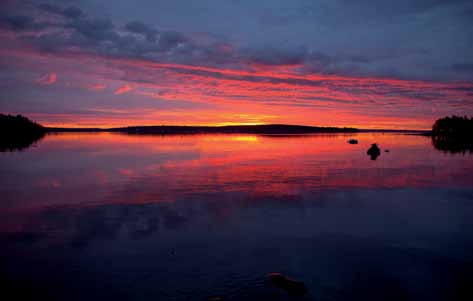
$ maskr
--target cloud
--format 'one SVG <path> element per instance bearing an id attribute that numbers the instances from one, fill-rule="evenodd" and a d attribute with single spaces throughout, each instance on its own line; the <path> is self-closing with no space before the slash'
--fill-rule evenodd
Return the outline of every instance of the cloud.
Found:
<path id="1" fill-rule="evenodd" d="M 42 10 L 46 12 L 55 14 L 62 15 L 63 9 L 59 6 L 54 5 L 49 3 L 42 3 L 36 6 L 41 10 Z"/>
<path id="2" fill-rule="evenodd" d="M 218 117 L 214 111 L 223 110 L 256 114 L 268 111 L 271 116 L 293 116 L 290 122 L 326 122 L 327 112 L 333 111 L 346 118 L 340 123 L 348 125 L 369 116 L 373 120 L 381 116 L 393 124 L 402 120 L 430 125 L 433 111 L 437 114 L 473 113 L 471 86 L 473 82 L 472 62 L 473 32 L 471 13 L 473 5 L 463 1 L 446 2 L 431 0 L 400 0 L 399 6 L 383 0 L 363 0 L 356 4 L 344 0 L 327 2 L 275 0 L 271 12 L 259 2 L 243 0 L 231 5 L 215 0 L 201 0 L 198 5 L 183 6 L 174 2 L 163 5 L 161 1 L 153 1 L 141 6 L 126 0 L 115 6 L 107 6 L 97 0 L 75 1 L 75 9 L 64 2 L 45 0 L 48 5 L 33 5 L 40 0 L 28 0 L 6 8 L 0 1 L 0 41 L 4 47 L 0 51 L 2 55 L 0 77 L 9 79 L 2 82 L 0 93 L 10 94 L 13 86 L 20 104 L 7 104 L 9 109 L 26 111 L 31 104 L 25 101 L 31 96 L 18 83 L 31 82 L 35 75 L 48 73 L 37 83 L 54 81 L 49 75 L 51 69 L 61 75 L 61 82 L 74 84 L 56 86 L 62 93 L 56 97 L 51 89 L 41 89 L 33 85 L 38 99 L 44 99 L 43 112 L 58 112 L 58 108 L 79 110 L 102 106 L 124 109 L 145 107 L 151 111 L 179 110 L 166 121 L 181 120 L 180 114 L 190 117 L 192 109 L 210 110 L 197 119 L 202 123 Z M 106 83 L 111 93 L 93 93 L 106 88 L 95 83 Z M 118 103 L 112 93 L 123 94 L 132 91 Z M 87 118 L 112 116 L 109 110 L 99 117 L 95 111 Z M 67 95 L 70 101 L 65 103 L 60 95 Z M 231 122 L 231 117 L 219 121 Z"/>
<path id="3" fill-rule="evenodd" d="M 105 89 L 106 89 L 107 86 L 104 84 L 95 84 L 87 86 L 88 89 L 97 91 L 101 91 Z"/>
<path id="4" fill-rule="evenodd" d="M 35 18 L 3 18 L 3 25 L 9 29 L 17 31 L 30 28 L 37 33 L 19 36 L 23 41 L 44 52 L 67 52 L 73 49 L 74 51 L 93 52 L 100 55 L 111 57 L 144 58 L 154 61 L 180 61 L 197 58 L 191 54 L 211 53 L 205 49 L 201 49 L 190 41 L 185 35 L 177 31 L 167 30 L 159 31 L 140 22 L 131 22 L 126 24 L 123 30 L 115 25 L 110 19 L 93 17 L 81 13 L 81 17 L 71 18 L 66 18 L 61 22 L 43 24 L 40 28 L 35 28 Z M 60 8 L 53 6 L 47 6 L 48 12 L 63 13 Z"/>
<path id="5" fill-rule="evenodd" d="M 74 18 L 74 19 L 79 17 L 83 15 L 83 14 L 82 10 L 76 7 L 72 6 L 71 7 L 67 7 L 67 8 L 63 10 L 63 15 L 70 18 Z"/>
<path id="6" fill-rule="evenodd" d="M 66 28 L 71 29 L 80 34 L 84 37 L 91 40 L 96 41 L 104 41 L 106 40 L 111 41 L 115 41 L 120 37 L 114 29 L 114 25 L 111 20 L 103 18 L 81 18 L 79 19 L 75 19 L 70 21 L 66 24 Z"/>
<path id="7" fill-rule="evenodd" d="M 462 72 L 466 72 L 473 73 L 473 63 L 456 63 L 451 66 L 454 71 Z"/>
<path id="8" fill-rule="evenodd" d="M 144 35 L 149 42 L 155 42 L 158 31 L 155 29 L 141 22 L 137 21 L 133 21 L 133 22 L 128 23 L 125 25 L 125 29 L 131 32 Z"/>
<path id="9" fill-rule="evenodd" d="M 39 77 L 36 81 L 38 84 L 43 85 L 51 85 L 57 82 L 57 77 L 56 73 L 48 73 L 50 74 L 45 74 Z"/>
<path id="10" fill-rule="evenodd" d="M 159 45 L 160 49 L 164 50 L 168 50 L 172 48 L 176 47 L 181 43 L 187 42 L 187 41 L 186 37 L 182 34 L 176 31 L 165 31 L 160 33 L 159 38 Z"/>
<path id="11" fill-rule="evenodd" d="M 133 88 L 128 85 L 124 85 L 120 87 L 114 91 L 115 96 L 116 95 L 119 95 L 124 94 L 132 90 L 132 89 Z"/>
<path id="12" fill-rule="evenodd" d="M 81 17 L 83 15 L 83 11 L 77 7 L 73 6 L 70 6 L 65 8 L 47 3 L 43 3 L 38 5 L 38 8 L 49 13 L 50 13 L 73 19 Z"/>
<path id="13" fill-rule="evenodd" d="M 426 12 L 443 6 L 461 6 L 465 4 L 468 4 L 469 0 L 451 0 L 447 1 L 443 0 L 399 0 L 395 2 L 387 0 L 382 1 L 376 0 L 362 0 L 355 3 L 349 0 L 339 0 L 345 9 L 356 10 L 359 16 L 370 15 L 378 15 L 378 17 L 409 15 Z"/>
<path id="14" fill-rule="evenodd" d="M 36 6 L 36 11 L 24 8 L 24 15 L 18 16 L 18 9 L 8 8 L 0 15 L 0 26 L 17 33 L 23 42 L 44 52 L 91 52 L 104 56 L 147 60 L 151 62 L 162 62 L 209 66 L 231 67 L 243 69 L 250 68 L 252 64 L 271 66 L 299 66 L 299 72 L 359 76 L 375 76 L 408 79 L 451 80 L 473 80 L 473 74 L 464 71 L 454 72 L 451 67 L 457 59 L 469 61 L 473 58 L 469 52 L 473 44 L 467 40 L 470 34 L 471 21 L 456 16 L 473 9 L 467 1 L 459 0 L 455 1 L 456 6 L 435 0 L 401 1 L 400 6 L 371 0 L 361 1 L 358 6 L 346 1 L 334 2 L 322 7 L 317 3 L 294 4 L 281 0 L 274 0 L 281 4 L 281 9 L 275 9 L 270 15 L 276 18 L 283 18 L 285 26 L 268 27 L 260 37 L 254 29 L 261 25 L 253 24 L 253 29 L 246 28 L 260 7 L 256 4 L 253 12 L 237 20 L 247 20 L 239 26 L 231 28 L 227 35 L 220 35 L 210 32 L 198 33 L 200 24 L 194 24 L 191 33 L 173 29 L 172 25 L 163 29 L 139 19 L 139 15 L 133 14 L 133 21 L 127 21 L 126 16 L 119 23 L 113 15 L 90 14 L 77 7 L 44 3 Z M 393 8 L 394 13 L 390 15 L 389 10 L 382 14 L 391 16 L 391 23 L 370 14 L 373 9 L 377 10 L 383 7 Z M 416 18 L 401 20 L 408 14 L 425 14 L 423 24 L 417 24 Z M 230 38 L 234 30 L 248 30 L 240 34 L 246 41 Z M 462 41 L 462 43 L 429 43 L 444 39 Z M 219 8 L 220 4 L 205 0 L 201 5 Z M 439 35 L 429 37 L 432 27 L 439 26 Z M 444 37 L 441 28 L 451 28 L 452 33 Z M 459 53 L 461 58 L 452 58 L 447 53 Z M 183 14 L 184 7 L 170 5 Z M 267 16 L 266 10 L 262 10 L 258 20 Z M 160 17 L 162 11 L 149 6 Z M 366 20 L 366 25 L 360 26 L 359 18 Z M 48 19 L 44 16 L 44 12 L 56 17 Z M 320 30 L 326 31 L 326 35 L 320 36 Z M 206 15 L 211 23 L 214 16 Z M 326 19 L 332 12 L 334 17 Z M 250 4 L 243 1 L 240 5 Z M 409 30 L 409 35 L 402 34 Z"/>
<path id="15" fill-rule="evenodd" d="M 243 56 L 251 63 L 266 65 L 293 65 L 302 64 L 306 59 L 308 54 L 306 48 L 286 49 L 266 46 L 266 47 L 259 49 L 245 49 Z"/>
<path id="16" fill-rule="evenodd" d="M 8 16 L 0 16 L 0 24 L 1 26 L 14 31 L 18 31 L 31 29 L 35 28 L 35 23 L 33 18 L 29 16 L 21 15 L 12 15 Z"/>

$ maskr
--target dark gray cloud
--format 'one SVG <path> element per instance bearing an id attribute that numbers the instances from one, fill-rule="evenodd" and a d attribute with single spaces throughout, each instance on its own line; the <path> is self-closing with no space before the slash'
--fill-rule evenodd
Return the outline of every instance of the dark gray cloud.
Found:
<path id="1" fill-rule="evenodd" d="M 81 9 L 75 6 L 70 6 L 63 8 L 63 7 L 47 3 L 43 3 L 38 5 L 38 8 L 47 12 L 50 13 L 63 16 L 68 18 L 72 18 L 73 19 L 81 17 L 83 13 Z"/>
<path id="2" fill-rule="evenodd" d="M 0 25 L 1 25 L 6 28 L 16 31 L 17 30 L 26 30 L 34 28 L 35 24 L 34 18 L 30 16 L 18 15 L 13 15 L 7 16 L 9 15 L 5 16 L 0 16 Z"/>
<path id="3" fill-rule="evenodd" d="M 289 49 L 283 49 L 274 47 L 270 47 L 266 46 L 266 47 L 258 49 L 246 49 L 242 50 L 242 54 L 249 62 L 253 63 L 257 63 L 267 65 L 293 65 L 302 64 L 308 56 L 307 49 L 303 48 Z"/>
<path id="4" fill-rule="evenodd" d="M 245 68 L 250 63 L 269 65 L 303 65 L 298 71 L 361 76 L 395 77 L 409 79 L 457 80 L 473 80 L 473 74 L 463 62 L 473 62 L 473 22 L 470 17 L 473 10 L 473 2 L 464 0 L 445 1 L 439 0 L 402 0 L 394 2 L 386 0 L 364 0 L 355 2 L 346 0 L 322 1 L 288 1 L 284 0 L 258 1 L 243 0 L 238 3 L 214 0 L 204 0 L 194 3 L 179 0 L 173 1 L 146 1 L 140 5 L 128 0 L 118 0 L 111 2 L 88 0 L 70 2 L 29 0 L 22 2 L 23 6 L 7 5 L 0 16 L 0 27 L 21 33 L 21 39 L 44 51 L 66 51 L 73 48 L 108 56 L 137 58 L 163 62 L 174 62 L 199 65 Z M 55 20 L 45 21 L 44 14 L 54 16 Z M 22 34 L 31 31 L 42 34 Z"/>
<path id="5" fill-rule="evenodd" d="M 181 43 L 187 42 L 187 41 L 186 37 L 182 34 L 178 32 L 174 31 L 164 31 L 166 32 L 161 32 L 159 36 L 159 45 L 161 49 L 166 50 L 173 48 L 177 46 Z"/>
<path id="6" fill-rule="evenodd" d="M 141 22 L 137 21 L 133 21 L 131 22 L 130 22 L 125 25 L 125 29 L 131 32 L 140 34 L 144 35 L 149 42 L 155 42 L 156 40 L 157 30 Z"/>
<path id="7" fill-rule="evenodd" d="M 78 33 L 89 39 L 100 41 L 105 40 L 116 40 L 118 36 L 114 29 L 114 25 L 111 20 L 107 19 L 91 18 L 82 18 L 73 20 L 67 23 L 65 27 L 75 30 Z"/>
<path id="8" fill-rule="evenodd" d="M 68 7 L 63 11 L 63 15 L 70 18 L 76 18 L 80 17 L 83 13 L 81 9 L 77 8 L 78 7 L 70 6 L 72 7 Z"/>
<path id="9" fill-rule="evenodd" d="M 61 15 L 64 9 L 59 6 L 48 3 L 42 3 L 37 6 L 37 7 L 42 10 L 46 11 L 46 12 L 55 14 L 59 14 Z"/>
<path id="10" fill-rule="evenodd" d="M 473 63 L 457 63 L 452 65 L 452 69 L 455 71 L 462 72 L 466 72 L 473 73 Z"/>
<path id="11" fill-rule="evenodd" d="M 405 0 L 390 1 L 368 0 L 353 1 L 347 0 L 339 0 L 335 2 L 338 2 L 348 10 L 349 9 L 357 12 L 356 16 L 364 16 L 368 15 L 382 17 L 419 14 L 420 13 L 424 13 L 430 10 L 450 6 L 461 6 L 471 2 L 468 0 Z"/>

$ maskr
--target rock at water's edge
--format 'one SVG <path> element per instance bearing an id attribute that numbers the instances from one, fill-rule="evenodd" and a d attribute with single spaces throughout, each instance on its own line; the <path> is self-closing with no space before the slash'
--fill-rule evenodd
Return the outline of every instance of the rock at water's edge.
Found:
<path id="1" fill-rule="evenodd" d="M 306 294 L 307 290 L 307 288 L 304 283 L 299 281 L 293 280 L 279 273 L 271 273 L 270 272 L 269 277 L 272 283 L 278 287 L 283 289 L 291 296 L 302 296 Z"/>

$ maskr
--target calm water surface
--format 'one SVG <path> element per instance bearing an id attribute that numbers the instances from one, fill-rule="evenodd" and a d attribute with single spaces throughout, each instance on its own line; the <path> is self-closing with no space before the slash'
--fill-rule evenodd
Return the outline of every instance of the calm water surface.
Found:
<path id="1" fill-rule="evenodd" d="M 451 154 L 437 151 L 426 137 L 392 134 L 322 135 L 298 136 L 207 135 L 183 136 L 137 136 L 101 133 L 97 134 L 65 134 L 49 135 L 31 148 L 18 152 L 0 153 L 0 287 L 4 293 L 12 293 L 18 298 L 61 300 L 210 300 L 310 300 L 473 300 L 473 156 L 469 154 Z M 305 283 L 309 292 L 303 297 L 292 297 L 268 281 L 267 274 L 279 272 Z M 372 162 L 365 151 L 376 141 L 382 149 L 381 157 Z M 357 146 L 346 143 L 349 138 L 359 139 Z"/>

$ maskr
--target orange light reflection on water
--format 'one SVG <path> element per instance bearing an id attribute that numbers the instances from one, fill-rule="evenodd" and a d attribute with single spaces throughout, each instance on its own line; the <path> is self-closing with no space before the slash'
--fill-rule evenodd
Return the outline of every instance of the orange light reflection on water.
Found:
<path id="1" fill-rule="evenodd" d="M 11 158 L 24 168 L 15 174 L 26 180 L 15 179 L 22 184 L 23 201 L 12 202 L 11 207 L 54 205 L 71 205 L 101 203 L 133 203 L 170 202 L 181 199 L 201 197 L 207 194 L 236 194 L 244 200 L 276 197 L 290 200 L 304 198 L 312 193 L 336 189 L 413 187 L 440 186 L 455 181 L 456 184 L 472 184 L 465 175 L 473 165 L 468 156 L 453 156 L 444 154 L 432 148 L 430 140 L 426 137 L 392 134 L 320 135 L 290 136 L 224 135 L 152 136 L 130 135 L 107 133 L 67 133 L 47 136 L 38 147 L 23 153 L 11 154 Z M 367 147 L 376 142 L 384 150 L 378 160 L 372 162 L 366 154 Z M 353 137 L 360 141 L 358 145 L 350 145 L 346 141 Z M 9 191 L 13 194 L 16 189 L 14 185 Z"/>
<path id="2" fill-rule="evenodd" d="M 49 135 L 34 147 L 22 152 L 0 154 L 0 165 L 3 185 L 0 189 L 3 199 L 0 214 L 5 217 L 2 227 L 14 229 L 19 222 L 13 217 L 18 213 L 24 217 L 46 208 L 103 206 L 126 204 L 151 204 L 202 201 L 215 203 L 231 201 L 239 206 L 256 206 L 261 202 L 315 202 L 319 194 L 334 193 L 354 190 L 405 189 L 433 187 L 473 187 L 471 173 L 473 162 L 470 155 L 451 155 L 434 150 L 428 137 L 394 134 L 364 133 L 349 135 L 304 135 L 300 136 L 228 135 L 181 135 L 171 136 L 131 135 L 108 133 L 67 133 Z M 382 150 L 381 156 L 374 162 L 365 154 L 371 143 L 378 143 Z M 360 144 L 354 145 L 346 143 L 349 138 L 358 138 Z"/>

